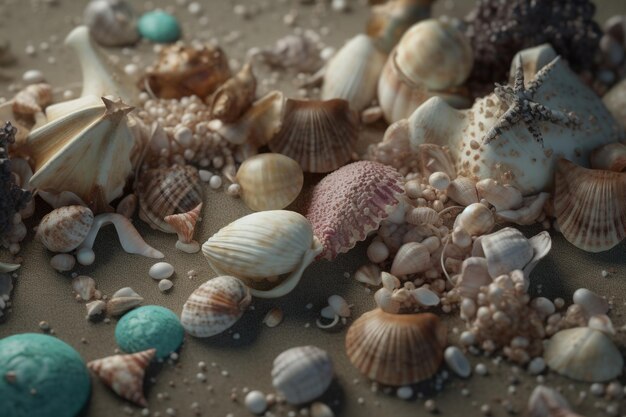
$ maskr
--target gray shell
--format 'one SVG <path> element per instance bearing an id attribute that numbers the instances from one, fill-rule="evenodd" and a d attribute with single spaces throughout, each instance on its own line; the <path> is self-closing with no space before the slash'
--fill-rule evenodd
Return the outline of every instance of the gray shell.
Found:
<path id="1" fill-rule="evenodd" d="M 106 46 L 125 46 L 135 44 L 139 39 L 139 33 L 137 29 L 133 10 L 129 3 L 123 0 L 92 0 L 86 7 L 84 13 L 85 24 L 89 27 L 91 36 L 100 44 Z"/>

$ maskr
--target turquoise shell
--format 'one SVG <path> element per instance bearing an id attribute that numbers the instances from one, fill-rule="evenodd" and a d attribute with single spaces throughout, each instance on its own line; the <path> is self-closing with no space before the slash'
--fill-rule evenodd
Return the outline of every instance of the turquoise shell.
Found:
<path id="1" fill-rule="evenodd" d="M 184 330 L 176 314 L 170 310 L 161 306 L 149 305 L 137 308 L 125 314 L 119 321 L 115 330 L 115 336 L 117 343 L 122 350 L 129 353 L 133 353 L 143 351 L 152 348 L 157 349 L 156 356 L 159 358 L 165 358 L 178 349 L 183 342 Z"/>
<path id="2" fill-rule="evenodd" d="M 91 387 L 90 376 L 82 358 L 78 352 L 66 343 L 52 336 L 32 333 L 23 333 L 0 339 L 0 414 L 4 417 L 74 417 L 80 412 L 89 398 Z M 10 382 L 7 375 L 13 375 L 15 380 Z"/>
<path id="3" fill-rule="evenodd" d="M 169 43 L 177 41 L 181 36 L 181 29 L 177 20 L 173 15 L 161 10 L 157 10 L 144 13 L 138 21 L 138 30 L 142 37 L 158 43 Z"/>

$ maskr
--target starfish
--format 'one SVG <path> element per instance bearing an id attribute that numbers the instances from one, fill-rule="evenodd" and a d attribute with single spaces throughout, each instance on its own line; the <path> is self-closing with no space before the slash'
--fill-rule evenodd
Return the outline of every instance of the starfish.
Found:
<path id="1" fill-rule="evenodd" d="M 567 127 L 575 127 L 581 123 L 575 115 L 557 110 L 553 110 L 535 101 L 534 96 L 553 68 L 560 57 L 557 57 L 539 71 L 526 89 L 524 82 L 524 76 L 521 56 L 518 56 L 518 62 L 513 86 L 496 84 L 494 92 L 497 97 L 509 107 L 498 122 L 485 135 L 483 143 L 488 144 L 504 131 L 509 130 L 520 122 L 524 122 L 536 141 L 540 143 L 543 149 L 543 140 L 538 122 L 547 121 Z"/>

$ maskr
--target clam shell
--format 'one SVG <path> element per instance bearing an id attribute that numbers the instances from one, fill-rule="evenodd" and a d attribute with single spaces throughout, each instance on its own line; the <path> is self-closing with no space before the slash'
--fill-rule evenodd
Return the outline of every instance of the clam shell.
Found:
<path id="1" fill-rule="evenodd" d="M 521 269 L 530 262 L 533 257 L 533 248 L 529 241 L 518 229 L 507 227 L 491 234 L 482 237 L 481 242 L 487 263 L 489 274 L 494 279 L 503 274 L 507 274 L 516 269 Z"/>
<path id="2" fill-rule="evenodd" d="M 446 344 L 446 328 L 434 314 L 427 313 L 417 314 L 390 314 L 379 309 L 375 309 L 364 314 L 354 322 L 348 330 L 346 337 L 346 350 L 351 363 L 362 373 L 369 378 L 380 383 L 388 385 L 399 386 L 416 383 L 429 378 L 436 373 L 443 359 L 443 350 Z"/>
<path id="3" fill-rule="evenodd" d="M 335 170 L 351 160 L 354 149 L 354 145 L 358 137 L 358 116 L 349 106 L 347 100 L 335 99 L 324 101 L 311 101 L 288 99 L 285 105 L 283 120 L 281 129 L 269 143 L 270 149 L 274 152 L 281 153 L 297 161 L 305 172 L 323 173 Z"/>
<path id="4" fill-rule="evenodd" d="M 245 160 L 237 172 L 236 178 L 241 188 L 240 196 L 246 205 L 251 209 L 257 211 L 282 209 L 292 203 L 300 193 L 304 180 L 301 166 L 294 160 L 281 154 L 268 153 L 254 156 Z"/>
<path id="5" fill-rule="evenodd" d="M 133 10 L 130 4 L 123 0 L 92 0 L 87 5 L 84 12 L 84 20 L 89 29 L 91 36 L 100 44 L 106 46 L 122 46 L 133 45 L 139 40 L 140 36 L 136 26 L 135 18 Z"/>
<path id="6" fill-rule="evenodd" d="M 461 205 L 466 206 L 479 202 L 479 199 L 475 181 L 469 178 L 462 176 L 457 176 L 450 184 L 447 190 L 448 197 Z"/>
<path id="7" fill-rule="evenodd" d="M 47 249 L 53 252 L 69 252 L 77 248 L 86 238 L 94 221 L 94 216 L 92 211 L 86 207 L 74 205 L 71 206 L 61 207 L 50 212 L 42 219 L 37 229 L 36 238 L 40 240 Z"/>
<path id="8" fill-rule="evenodd" d="M 185 213 L 173 214 L 164 217 L 164 221 L 169 224 L 178 236 L 178 240 L 183 243 L 192 243 L 196 225 L 196 224 L 199 219 L 203 203 L 199 203 L 196 207 Z"/>
<path id="9" fill-rule="evenodd" d="M 611 249 L 626 237 L 626 174 L 607 171 L 592 170 L 581 167 L 565 159 L 560 159 L 557 164 L 555 179 L 555 191 L 554 202 L 555 214 L 561 231 L 566 239 L 575 246 L 589 252 L 599 252 Z"/>
<path id="10" fill-rule="evenodd" d="M 626 168 L 626 145 L 620 142 L 615 142 L 600 147 L 592 151 L 590 157 L 590 164 L 592 169 L 607 170 L 617 172 L 623 172 Z"/>
<path id="11" fill-rule="evenodd" d="M 275 358 L 271 374 L 273 387 L 291 404 L 296 405 L 312 401 L 322 395 L 331 384 L 333 376 L 333 365 L 330 357 L 326 351 L 314 346 L 293 347 L 283 352 Z"/>
<path id="12" fill-rule="evenodd" d="M 210 103 L 210 111 L 213 118 L 219 119 L 226 123 L 233 122 L 237 120 L 252 104 L 255 99 L 257 86 L 256 79 L 252 71 L 252 67 L 250 63 L 246 63 L 236 75 L 228 80 L 217 89 L 211 98 Z"/>
<path id="13" fill-rule="evenodd" d="M 414 274 L 426 271 L 431 268 L 430 253 L 427 247 L 421 243 L 413 242 L 409 242 L 402 245 L 395 256 L 390 271 L 392 275 L 398 276 Z"/>
<path id="14" fill-rule="evenodd" d="M 192 293 L 185 303 L 181 315 L 181 323 L 188 333 L 196 337 L 210 337 L 223 332 L 237 322 L 244 313 L 252 300 L 248 289 L 239 279 L 229 276 L 220 276 L 205 282 Z"/>

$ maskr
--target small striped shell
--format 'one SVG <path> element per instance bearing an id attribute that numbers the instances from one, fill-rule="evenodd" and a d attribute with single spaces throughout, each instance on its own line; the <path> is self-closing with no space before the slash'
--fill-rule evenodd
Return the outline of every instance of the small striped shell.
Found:
<path id="1" fill-rule="evenodd" d="M 221 333 L 232 326 L 243 314 L 252 300 L 248 289 L 239 279 L 229 276 L 219 276 L 204 283 L 193 292 L 185 303 L 181 315 L 181 323 L 188 333 L 196 337 L 209 337 Z"/>
<path id="2" fill-rule="evenodd" d="M 271 151 L 286 155 L 297 161 L 305 172 L 324 173 L 335 170 L 351 160 L 355 143 L 358 138 L 358 116 L 349 106 L 347 101 L 340 99 L 334 99 L 325 101 L 301 100 L 288 99 L 285 105 L 282 128 L 269 143 Z"/>
<path id="3" fill-rule="evenodd" d="M 412 384 L 428 379 L 436 373 L 443 359 L 443 351 L 446 345 L 446 328 L 435 315 L 430 313 L 414 314 L 389 314 L 378 308 L 364 314 L 351 325 L 346 336 L 346 350 L 351 363 L 362 373 L 369 378 L 383 384 L 397 386 Z"/>
<path id="4" fill-rule="evenodd" d="M 277 356 L 273 363 L 272 376 L 272 384 L 281 395 L 291 404 L 296 405 L 312 401 L 320 396 L 328 389 L 333 377 L 333 365 L 330 357 L 326 351 L 314 346 L 304 346 L 288 349 Z"/>
<path id="5" fill-rule="evenodd" d="M 94 221 L 94 217 L 93 213 L 89 208 L 77 205 L 61 207 L 50 212 L 42 219 L 38 227 L 36 236 L 49 251 L 56 252 L 69 252 L 77 248 L 86 238 Z"/>
<path id="6" fill-rule="evenodd" d="M 191 243 L 194 235 L 196 224 L 200 216 L 203 203 L 199 203 L 196 207 L 185 213 L 174 214 L 163 217 L 164 219 L 174 230 L 178 236 L 178 240 L 183 243 Z"/>
<path id="7" fill-rule="evenodd" d="M 251 106 L 255 99 L 257 86 L 256 79 L 252 71 L 252 67 L 250 63 L 246 63 L 238 73 L 223 84 L 216 90 L 210 100 L 210 109 L 212 117 L 227 123 L 235 122 Z"/>

